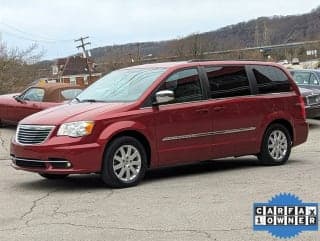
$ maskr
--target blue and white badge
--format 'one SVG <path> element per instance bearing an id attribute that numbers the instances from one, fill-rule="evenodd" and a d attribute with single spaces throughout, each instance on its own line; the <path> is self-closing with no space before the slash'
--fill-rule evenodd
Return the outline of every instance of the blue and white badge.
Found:
<path id="1" fill-rule="evenodd" d="M 253 208 L 253 231 L 267 231 L 273 236 L 279 238 L 292 238 L 298 235 L 304 231 L 318 231 L 318 203 L 304 203 L 296 196 L 292 194 L 288 193 L 282 193 L 275 196 L 267 203 L 254 203 Z"/>

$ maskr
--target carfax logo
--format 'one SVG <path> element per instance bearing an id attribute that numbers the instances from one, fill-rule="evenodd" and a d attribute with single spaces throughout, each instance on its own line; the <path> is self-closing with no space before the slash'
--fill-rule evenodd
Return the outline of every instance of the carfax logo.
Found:
<path id="1" fill-rule="evenodd" d="M 253 218 L 253 227 L 254 231 L 267 231 L 275 237 L 280 238 L 292 238 L 304 231 L 318 231 L 318 203 L 304 203 L 296 196 L 289 193 L 285 193 L 274 196 L 268 203 L 254 203 L 253 208 L 254 213 Z"/>

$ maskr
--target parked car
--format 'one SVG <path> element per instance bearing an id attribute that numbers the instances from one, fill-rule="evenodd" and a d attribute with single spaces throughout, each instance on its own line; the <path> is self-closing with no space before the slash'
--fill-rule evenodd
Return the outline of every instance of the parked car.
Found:
<path id="1" fill-rule="evenodd" d="M 300 63 L 299 58 L 293 58 L 292 61 L 292 65 L 299 65 Z"/>
<path id="2" fill-rule="evenodd" d="M 63 104 L 65 102 L 74 98 L 82 91 L 83 87 L 77 86 L 71 86 L 68 84 L 62 84 L 39 84 L 28 88 L 20 94 L 18 93 L 14 94 L 2 95 L 0 97 L 0 125 L 5 124 L 17 124 L 21 120 L 29 115 L 33 114 L 42 110 L 55 106 Z"/>
<path id="3" fill-rule="evenodd" d="M 289 63 L 289 61 L 285 59 L 286 60 L 282 60 L 278 61 L 278 64 L 284 65 L 288 65 Z"/>
<path id="4" fill-rule="evenodd" d="M 306 116 L 311 119 L 314 118 L 320 118 L 320 90 L 314 89 L 315 90 L 299 87 L 301 95 L 303 96 L 305 104 L 306 112 Z"/>
<path id="5" fill-rule="evenodd" d="M 297 84 L 299 86 L 304 88 L 313 89 L 320 89 L 320 70 L 310 70 L 304 69 L 306 70 L 290 70 L 291 75 L 292 73 L 293 78 Z"/>
<path id="6" fill-rule="evenodd" d="M 288 159 L 292 148 L 306 141 L 308 133 L 303 99 L 290 74 L 280 65 L 262 62 L 228 61 L 217 62 L 213 61 L 189 61 L 151 64 L 129 67 L 111 72 L 84 90 L 72 103 L 42 111 L 23 119 L 19 124 L 16 135 L 11 144 L 11 156 L 14 168 L 38 173 L 45 178 L 63 178 L 69 174 L 100 173 L 104 182 L 111 187 L 128 187 L 138 184 L 148 168 L 153 168 L 233 156 L 256 155 L 262 164 L 271 165 L 284 164 Z"/>

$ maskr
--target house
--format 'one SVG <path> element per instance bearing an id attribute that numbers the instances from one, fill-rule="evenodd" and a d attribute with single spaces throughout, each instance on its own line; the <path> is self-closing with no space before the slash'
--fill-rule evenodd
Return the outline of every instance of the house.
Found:
<path id="1" fill-rule="evenodd" d="M 76 85 L 85 86 L 89 85 L 101 77 L 102 74 L 97 72 L 95 68 L 96 64 L 89 58 L 82 57 L 82 56 L 77 55 L 75 56 L 69 56 L 71 57 L 57 59 L 52 67 L 52 77 L 51 75 L 47 82 L 69 83 L 72 85 Z"/>

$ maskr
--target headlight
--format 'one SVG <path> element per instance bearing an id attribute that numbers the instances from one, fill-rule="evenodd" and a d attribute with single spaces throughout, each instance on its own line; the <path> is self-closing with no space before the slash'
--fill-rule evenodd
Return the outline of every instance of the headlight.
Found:
<path id="1" fill-rule="evenodd" d="M 77 121 L 79 122 L 74 122 L 66 123 L 62 124 L 59 129 L 57 135 L 60 136 L 80 137 L 82 136 L 89 135 L 91 134 L 94 126 L 94 122 L 92 121 Z"/>

